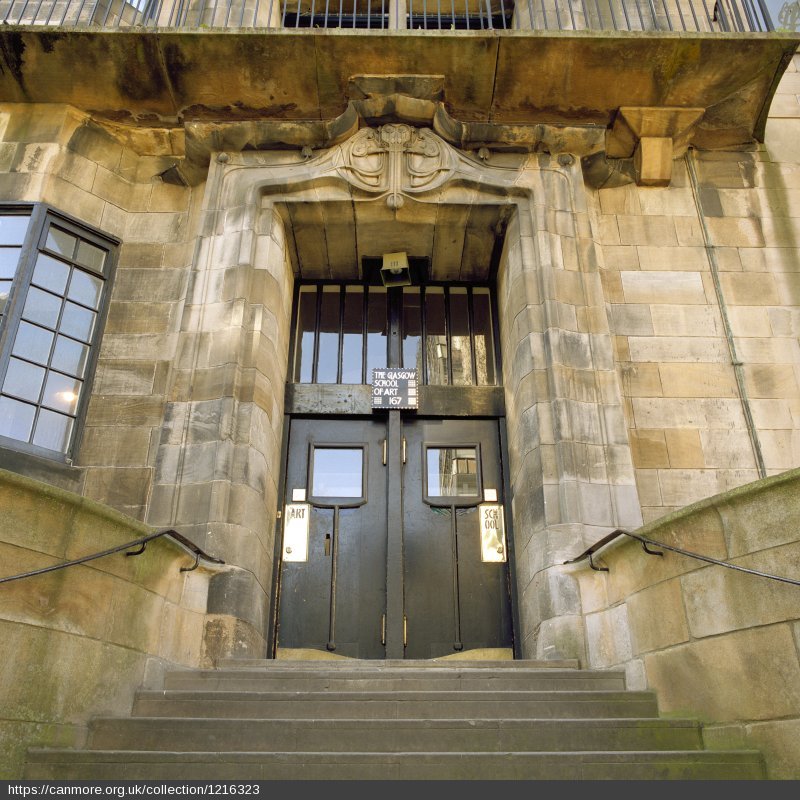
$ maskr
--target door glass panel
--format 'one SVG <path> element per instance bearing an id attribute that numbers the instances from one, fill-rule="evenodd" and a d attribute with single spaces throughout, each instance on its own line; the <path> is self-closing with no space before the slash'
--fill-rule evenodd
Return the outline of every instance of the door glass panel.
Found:
<path id="1" fill-rule="evenodd" d="M 445 303 L 444 291 L 442 287 L 429 287 L 425 293 L 426 356 L 427 360 L 427 373 L 428 383 L 432 385 L 443 385 L 449 383 L 449 375 Z"/>
<path id="2" fill-rule="evenodd" d="M 403 361 L 402 366 L 408 369 L 417 369 L 420 377 L 422 376 L 421 317 L 421 302 L 420 289 L 413 287 L 407 287 L 403 289 L 402 346 Z"/>
<path id="3" fill-rule="evenodd" d="M 473 293 L 473 316 L 475 359 L 478 385 L 495 385 L 494 344 L 490 297 L 489 290 L 485 288 L 474 288 Z"/>
<path id="4" fill-rule="evenodd" d="M 472 375 L 472 355 L 469 324 L 469 309 L 467 292 L 466 288 L 458 288 L 454 287 L 449 290 L 450 306 L 451 345 L 453 385 L 469 385 L 473 384 Z"/>
<path id="5" fill-rule="evenodd" d="M 367 382 L 371 382 L 372 370 L 376 368 L 382 368 L 388 366 L 387 345 L 387 315 L 386 290 L 382 287 L 369 287 L 368 302 L 367 337 L 367 357 L 366 372 Z"/>
<path id="6" fill-rule="evenodd" d="M 314 336 L 316 320 L 316 287 L 310 286 L 305 286 L 300 289 L 298 301 L 297 318 L 295 371 L 294 378 L 295 382 L 306 383 L 312 382 L 312 375 L 314 356 Z"/>
<path id="7" fill-rule="evenodd" d="M 320 317 L 318 355 L 317 364 L 317 383 L 336 383 L 338 368 L 340 308 L 339 286 L 324 286 L 322 294 Z"/>
<path id="8" fill-rule="evenodd" d="M 312 487 L 311 496 L 317 498 L 363 498 L 363 448 L 314 447 L 313 451 L 311 485 Z"/>
<path id="9" fill-rule="evenodd" d="M 347 384 L 362 384 L 363 338 L 364 294 L 362 286 L 347 286 L 344 297 L 344 302 L 342 332 L 343 339 L 342 346 L 342 377 L 341 382 Z"/>
<path id="10" fill-rule="evenodd" d="M 478 495 L 477 447 L 427 447 L 426 452 L 427 497 L 470 497 Z"/>

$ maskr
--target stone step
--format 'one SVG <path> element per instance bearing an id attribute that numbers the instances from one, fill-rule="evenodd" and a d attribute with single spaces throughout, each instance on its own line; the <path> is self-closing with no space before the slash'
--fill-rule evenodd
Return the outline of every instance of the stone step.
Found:
<path id="1" fill-rule="evenodd" d="M 337 671 L 342 669 L 387 671 L 388 670 L 414 670 L 437 671 L 444 669 L 482 669 L 518 671 L 523 670 L 564 670 L 581 671 L 578 659 L 548 660 L 506 659 L 495 660 L 481 659 L 455 659 L 446 657 L 438 659 L 369 659 L 341 658 L 333 661 L 325 659 L 316 660 L 302 659 L 256 659 L 240 658 L 222 659 L 217 666 L 221 669 L 255 668 L 260 667 L 273 671 L 303 669 L 321 671 Z"/>
<path id="2" fill-rule="evenodd" d="M 702 744 L 699 724 L 688 720 L 637 719 L 595 719 L 591 720 L 555 719 L 476 720 L 472 719 L 268 719 L 175 719 L 153 718 L 113 719 L 96 719 L 90 724 L 87 749 L 252 752 L 294 751 L 325 752 L 334 744 L 341 752 L 417 752 L 532 751 L 699 750 Z"/>
<path id="3" fill-rule="evenodd" d="M 655 752 L 649 751 L 556 753 L 548 752 L 391 753 L 293 752 L 260 753 L 95 751 L 31 750 L 24 776 L 27 780 L 118 780 L 154 779 L 246 781 L 251 780 L 435 780 L 669 780 L 753 780 L 765 778 L 763 759 L 758 752 L 686 751 Z"/>
<path id="4" fill-rule="evenodd" d="M 578 718 L 645 718 L 658 716 L 656 695 L 650 691 L 597 691 L 527 692 L 449 691 L 327 692 L 171 691 L 142 691 L 137 694 L 133 710 L 134 716 L 276 719 L 421 719 Z"/>
<path id="5" fill-rule="evenodd" d="M 349 691 L 426 690 L 463 690 L 474 691 L 483 689 L 493 691 L 516 690 L 535 690 L 544 691 L 606 689 L 619 690 L 625 689 L 625 677 L 622 671 L 586 672 L 575 670 L 501 670 L 468 668 L 412 669 L 355 669 L 347 667 L 321 670 L 302 667 L 297 669 L 249 668 L 240 667 L 235 669 L 184 671 L 171 671 L 165 675 L 164 685 L 166 689 L 194 690 L 283 691 L 317 691 L 326 690 Z"/>

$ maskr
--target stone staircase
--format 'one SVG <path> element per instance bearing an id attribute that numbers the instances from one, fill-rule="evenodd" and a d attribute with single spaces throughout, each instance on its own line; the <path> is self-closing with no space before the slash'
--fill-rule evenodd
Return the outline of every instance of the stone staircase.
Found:
<path id="1" fill-rule="evenodd" d="M 705 751 L 700 724 L 690 719 L 659 719 L 656 696 L 650 691 L 627 691 L 622 671 L 581 671 L 571 662 L 488 661 L 238 661 L 215 670 L 169 672 L 162 691 L 139 691 L 129 718 L 93 719 L 84 750 L 30 750 L 25 779 L 186 779 L 248 780 L 327 779 L 591 779 L 764 779 L 763 759 L 757 751 Z"/>

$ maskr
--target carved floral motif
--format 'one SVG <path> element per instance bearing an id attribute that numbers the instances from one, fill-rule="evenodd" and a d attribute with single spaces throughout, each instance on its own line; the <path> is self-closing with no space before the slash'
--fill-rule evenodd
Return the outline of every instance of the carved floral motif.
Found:
<path id="1" fill-rule="evenodd" d="M 387 204 L 392 208 L 400 208 L 404 202 L 404 196 L 435 188 L 447 180 L 454 171 L 454 166 L 449 148 L 431 130 L 414 128 L 403 124 L 388 124 L 381 127 L 363 129 L 341 147 L 342 162 L 338 168 L 339 173 L 352 184 L 368 192 L 376 192 L 386 196 Z"/>

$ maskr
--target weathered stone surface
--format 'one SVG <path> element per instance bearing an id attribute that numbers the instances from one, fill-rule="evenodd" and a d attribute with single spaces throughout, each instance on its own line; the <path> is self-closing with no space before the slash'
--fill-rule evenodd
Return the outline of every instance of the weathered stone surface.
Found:
<path id="1" fill-rule="evenodd" d="M 143 678 L 147 659 L 163 655 L 177 663 L 198 664 L 200 655 L 197 621 L 204 617 L 207 574 L 204 569 L 184 576 L 178 568 L 191 560 L 184 551 L 163 539 L 151 543 L 142 555 L 130 559 L 120 553 L 79 566 L 6 584 L 0 594 L 0 630 L 14 658 L 7 659 L 0 681 L 0 719 L 4 776 L 19 776 L 25 746 L 81 742 L 85 723 L 91 714 L 119 714 L 129 711 L 133 691 Z M 0 546 L 3 552 L 4 576 L 50 565 L 108 549 L 149 533 L 150 529 L 108 508 L 76 495 L 4 471 L 0 473 L 0 498 L 6 521 Z M 25 532 L 18 541 L 8 534 Z M 164 619 L 176 620 L 165 628 Z M 175 604 L 186 601 L 186 610 Z"/>
<path id="2" fill-rule="evenodd" d="M 722 722 L 743 719 L 755 720 L 772 719 L 798 714 L 800 710 L 800 668 L 789 627 L 784 624 L 770 627 L 738 631 L 727 636 L 677 646 L 657 653 L 645 655 L 645 664 L 651 684 L 658 689 L 660 702 L 665 712 L 699 714 L 702 718 Z M 693 676 L 715 674 L 714 681 L 696 681 Z"/>
<path id="3" fill-rule="evenodd" d="M 591 668 L 606 668 L 619 665 L 629 660 L 632 654 L 627 606 L 623 603 L 606 610 L 585 616 L 586 624 L 587 645 Z"/>
<path id="4" fill-rule="evenodd" d="M 627 602 L 628 612 L 631 627 L 632 649 L 634 653 L 639 654 L 661 649 L 689 640 L 689 634 L 683 604 L 682 588 L 679 579 L 673 579 L 650 587 L 631 596 Z"/>

